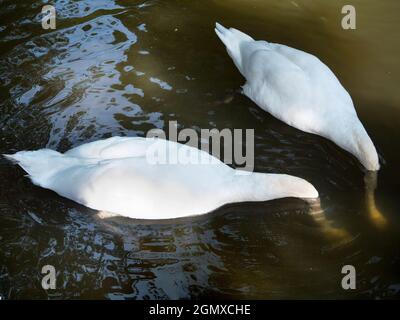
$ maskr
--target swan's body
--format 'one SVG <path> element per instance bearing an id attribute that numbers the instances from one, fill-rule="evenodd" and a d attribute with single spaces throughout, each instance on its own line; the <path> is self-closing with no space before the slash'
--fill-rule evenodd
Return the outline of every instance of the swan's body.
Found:
<path id="1" fill-rule="evenodd" d="M 175 218 L 206 213 L 228 203 L 247 201 L 263 201 L 286 197 L 317 198 L 319 194 L 312 185 L 303 179 L 287 175 L 256 173 L 241 174 L 205 152 L 188 146 L 165 140 L 146 138 L 113 137 L 79 146 L 62 154 L 53 150 L 45 149 L 34 151 L 22 151 L 6 157 L 16 162 L 26 171 L 34 184 L 52 190 L 61 195 L 93 209 L 115 213 L 133 218 L 150 219 Z M 193 159 L 201 159 L 201 161 L 188 163 L 157 163 L 153 155 L 176 151 L 188 155 Z"/>
<path id="2" fill-rule="evenodd" d="M 215 30 L 218 36 L 226 46 L 228 53 L 241 73 L 246 79 L 246 83 L 243 87 L 243 93 L 263 109 L 287 124 L 303 131 L 319 135 L 331 140 L 339 146 L 354 155 L 363 165 L 368 170 L 374 171 L 379 170 L 379 161 L 375 147 L 357 116 L 351 97 L 330 69 L 316 57 L 305 52 L 283 45 L 254 40 L 249 36 L 233 28 L 227 29 L 217 23 Z"/>

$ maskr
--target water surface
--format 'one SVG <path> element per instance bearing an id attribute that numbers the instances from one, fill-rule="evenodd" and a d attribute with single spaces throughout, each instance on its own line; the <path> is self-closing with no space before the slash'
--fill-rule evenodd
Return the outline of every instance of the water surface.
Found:
<path id="1" fill-rule="evenodd" d="M 116 135 L 143 136 L 152 128 L 168 128 L 168 121 L 177 121 L 181 128 L 255 128 L 256 171 L 293 174 L 308 179 L 320 192 L 322 210 L 309 208 L 302 200 L 286 199 L 266 203 L 231 205 L 204 216 L 177 220 L 149 222 L 123 218 L 100 218 L 98 213 L 32 185 L 21 169 L 0 160 L 0 296 L 9 299 L 44 298 L 124 298 L 128 299 L 181 298 L 396 298 L 400 293 L 399 155 L 400 121 L 399 18 L 400 3 L 396 1 L 353 0 L 357 13 L 357 29 L 345 31 L 341 27 L 341 9 L 346 1 L 263 1 L 259 0 L 123 1 L 54 1 L 57 12 L 57 30 L 42 30 L 40 17 L 42 1 L 0 1 L 0 153 L 46 147 L 62 151 L 83 143 Z M 352 96 L 359 115 L 375 143 L 381 157 L 382 169 L 379 173 L 375 201 L 382 216 L 371 215 L 371 204 L 367 202 L 363 169 L 351 156 L 322 138 L 301 132 L 282 123 L 260 109 L 239 93 L 243 80 L 212 30 L 215 21 L 241 29 L 256 38 L 285 44 L 313 53 L 332 68 Z M 357 290 L 347 292 L 341 288 L 341 267 L 349 263 L 357 269 Z M 57 272 L 57 290 L 46 291 L 41 288 L 41 267 L 47 264 L 55 265 Z"/>

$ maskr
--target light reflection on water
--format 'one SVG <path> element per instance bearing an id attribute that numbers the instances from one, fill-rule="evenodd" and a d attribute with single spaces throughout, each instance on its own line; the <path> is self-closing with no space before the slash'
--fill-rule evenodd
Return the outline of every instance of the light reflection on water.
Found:
<path id="1" fill-rule="evenodd" d="M 22 170 L 0 160 L 0 295 L 9 298 L 128 298 L 136 299 L 210 297 L 243 298 L 361 298 L 395 297 L 400 291 L 399 263 L 398 170 L 397 140 L 400 136 L 398 121 L 400 96 L 396 87 L 399 79 L 397 58 L 400 48 L 393 35 L 399 30 L 399 22 L 393 18 L 398 9 L 398 2 L 353 1 L 358 11 L 358 30 L 347 32 L 340 29 L 340 8 L 345 2 L 249 1 L 245 7 L 241 1 L 194 1 L 56 1 L 57 31 L 44 31 L 40 26 L 41 1 L 1 2 L 0 44 L 1 153 L 46 147 L 62 151 L 82 143 L 113 135 L 144 136 L 151 128 L 166 128 L 169 121 L 176 120 L 181 127 L 202 128 L 254 128 L 256 136 L 256 171 L 294 174 L 309 179 L 320 190 L 322 210 L 311 215 L 307 206 L 299 200 L 287 199 L 267 203 L 230 205 L 206 216 L 176 220 L 148 222 L 115 217 L 99 217 L 97 213 L 34 186 L 24 177 Z M 255 37 L 291 45 L 316 54 L 333 68 L 353 96 L 358 111 L 377 145 L 384 163 L 376 192 L 377 205 L 389 222 L 385 229 L 377 228 L 371 221 L 366 207 L 363 174 L 358 163 L 345 153 L 323 139 L 297 131 L 274 119 L 238 93 L 243 81 L 213 32 L 213 23 L 217 20 L 244 30 Z M 352 263 L 358 271 L 357 291 L 348 293 L 340 288 L 341 266 Z M 58 271 L 56 291 L 46 292 L 40 288 L 41 266 L 52 263 Z"/>

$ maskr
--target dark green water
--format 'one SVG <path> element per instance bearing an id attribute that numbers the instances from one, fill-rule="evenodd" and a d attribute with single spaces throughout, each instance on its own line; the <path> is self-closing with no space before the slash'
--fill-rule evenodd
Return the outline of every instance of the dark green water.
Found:
<path id="1" fill-rule="evenodd" d="M 256 171 L 294 174 L 309 179 L 319 190 L 323 211 L 312 215 L 306 205 L 299 200 L 285 199 L 268 203 L 231 205 L 204 216 L 179 220 L 146 222 L 123 218 L 102 218 L 95 212 L 32 185 L 21 170 L 2 159 L 0 163 L 0 296 L 7 299 L 38 298 L 130 298 L 134 299 L 169 298 L 397 298 L 400 293 L 400 238 L 399 193 L 400 83 L 399 1 L 351 1 L 357 10 L 357 30 L 346 31 L 341 28 L 341 9 L 346 1 L 263 1 L 259 0 L 179 1 L 56 1 L 57 30 L 42 30 L 40 15 L 42 1 L 0 1 L 0 153 L 47 147 L 62 151 L 86 142 L 115 135 L 144 136 L 151 128 L 166 128 L 169 121 L 177 120 L 181 128 L 255 128 Z M 244 82 L 212 30 L 216 21 L 238 28 L 257 38 L 289 45 L 315 54 L 333 69 L 352 96 L 360 117 L 377 146 L 383 166 L 378 176 L 375 204 L 380 213 L 367 201 L 362 168 L 352 157 L 324 139 L 298 131 L 276 120 L 237 92 Z M 47 264 L 54 265 L 57 271 L 57 290 L 44 291 L 41 286 L 41 267 Z M 357 290 L 344 291 L 341 287 L 341 267 L 352 264 L 357 270 Z"/>

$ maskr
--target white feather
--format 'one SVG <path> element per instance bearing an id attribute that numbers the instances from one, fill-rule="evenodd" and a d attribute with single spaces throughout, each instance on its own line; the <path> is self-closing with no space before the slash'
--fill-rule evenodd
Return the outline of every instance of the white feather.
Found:
<path id="1" fill-rule="evenodd" d="M 227 29 L 217 23 L 215 31 L 226 47 L 229 54 L 239 70 L 246 79 L 246 83 L 243 87 L 243 92 L 260 107 L 282 121 L 300 130 L 322 136 L 331 140 L 339 146 L 357 157 L 367 170 L 379 170 L 379 161 L 375 147 L 357 116 L 351 97 L 330 69 L 316 57 L 305 52 L 283 45 L 256 40 L 233 28 Z"/>
<path id="2" fill-rule="evenodd" d="M 93 209 L 115 213 L 133 218 L 148 219 L 159 219 L 174 218 L 207 213 L 227 203 L 247 201 L 264 201 L 286 197 L 296 197 L 308 199 L 317 198 L 319 194 L 312 185 L 303 179 L 288 175 L 256 173 L 241 174 L 205 152 L 188 146 L 165 140 L 145 138 L 114 137 L 107 139 L 85 144 L 61 154 L 53 150 L 45 149 L 34 151 L 23 151 L 5 157 L 18 163 L 29 175 L 34 184 L 54 191 L 63 196 Z M 190 155 L 191 159 L 201 159 L 197 163 L 154 163 L 149 156 L 151 150 L 161 154 L 167 152 L 183 152 Z"/>

